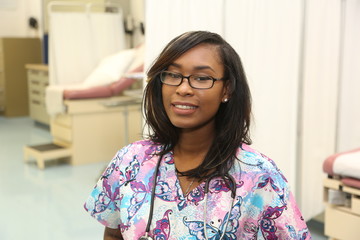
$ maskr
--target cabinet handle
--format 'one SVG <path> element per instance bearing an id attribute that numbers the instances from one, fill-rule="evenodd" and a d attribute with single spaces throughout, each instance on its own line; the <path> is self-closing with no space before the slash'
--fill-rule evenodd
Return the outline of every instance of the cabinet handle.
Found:
<path id="1" fill-rule="evenodd" d="M 36 100 L 32 100 L 32 103 L 38 105 L 42 104 L 39 102 L 41 101 Z"/>
<path id="2" fill-rule="evenodd" d="M 40 95 L 40 91 L 34 90 L 32 90 L 31 93 L 36 95 Z"/>

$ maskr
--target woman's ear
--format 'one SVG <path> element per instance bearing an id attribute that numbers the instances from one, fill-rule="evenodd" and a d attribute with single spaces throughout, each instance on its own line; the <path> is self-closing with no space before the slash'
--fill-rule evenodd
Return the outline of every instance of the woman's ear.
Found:
<path id="1" fill-rule="evenodd" d="M 223 91 L 222 102 L 224 103 L 228 102 L 230 98 L 229 89 L 229 84 L 228 84 L 229 82 L 227 81 L 225 86 L 224 87 Z"/>

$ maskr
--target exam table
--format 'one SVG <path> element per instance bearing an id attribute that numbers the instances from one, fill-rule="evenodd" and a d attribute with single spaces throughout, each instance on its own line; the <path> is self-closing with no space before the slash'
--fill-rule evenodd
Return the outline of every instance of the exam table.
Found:
<path id="1" fill-rule="evenodd" d="M 334 154 L 325 159 L 323 166 L 323 171 L 327 174 L 327 178 L 323 181 L 324 193 L 324 200 L 326 205 L 325 214 L 325 235 L 329 237 L 332 240 L 350 240 L 359 239 L 360 233 L 360 148 Z"/>

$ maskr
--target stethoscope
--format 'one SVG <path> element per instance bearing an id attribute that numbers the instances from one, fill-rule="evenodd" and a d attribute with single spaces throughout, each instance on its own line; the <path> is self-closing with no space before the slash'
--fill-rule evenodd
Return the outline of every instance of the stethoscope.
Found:
<path id="1" fill-rule="evenodd" d="M 204 229 L 205 239 L 208 240 L 207 231 L 206 232 L 207 225 L 206 221 L 207 217 L 207 202 L 209 189 L 209 185 L 211 180 L 216 177 L 221 177 L 225 182 L 230 181 L 230 184 L 227 184 L 231 191 L 232 202 L 231 203 L 227 216 L 225 227 L 226 230 L 229 222 L 230 213 L 234 203 L 236 195 L 236 182 L 232 176 L 227 173 L 223 176 L 220 175 L 216 173 L 212 175 L 205 181 L 205 187 L 204 191 L 205 195 L 204 218 L 203 217 Z M 155 193 L 157 180 L 156 180 L 159 170 L 160 164 L 162 160 L 163 155 L 162 154 L 158 161 L 154 172 L 153 179 L 153 185 L 151 195 L 150 209 L 146 228 L 145 233 L 146 234 L 142 236 L 138 239 L 141 240 L 153 240 L 153 238 L 149 236 L 151 222 L 152 222 L 153 213 L 155 197 Z M 219 240 L 221 240 L 224 236 L 226 232 L 227 231 L 224 231 L 221 236 Z"/>

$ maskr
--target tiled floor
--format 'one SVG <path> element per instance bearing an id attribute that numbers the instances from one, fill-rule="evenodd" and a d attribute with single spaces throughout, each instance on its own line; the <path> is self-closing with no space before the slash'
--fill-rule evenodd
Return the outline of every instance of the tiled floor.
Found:
<path id="1" fill-rule="evenodd" d="M 0 240 L 18 240 L 22 239 L 37 240 L 97 240 L 102 239 L 103 227 L 83 210 L 82 205 L 90 192 L 101 172 L 108 162 L 78 166 L 71 166 L 65 163 L 47 163 L 45 170 L 39 170 L 34 162 L 28 163 L 23 163 L 23 146 L 28 145 L 41 144 L 51 142 L 51 137 L 48 130 L 42 126 L 34 124 L 32 120 L 26 117 L 16 118 L 5 118 L 0 116 L 0 204 L 1 208 L 0 219 Z M 323 226 L 315 222 L 309 223 L 314 240 L 323 240 L 327 239 L 322 235 Z"/>
<path id="2" fill-rule="evenodd" d="M 39 170 L 34 163 L 23 163 L 23 146 L 28 145 L 47 143 L 52 140 L 48 130 L 37 125 L 28 118 L 6 118 L 0 117 L 0 187 L 1 191 L 0 204 L 2 210 L 0 220 L 0 240 L 18 240 L 22 239 L 39 240 L 64 240 L 83 239 L 89 240 L 102 239 L 103 227 L 83 210 L 82 206 L 100 174 L 101 170 L 106 166 L 107 162 L 80 166 L 71 166 L 67 164 L 47 164 L 45 170 Z"/>

